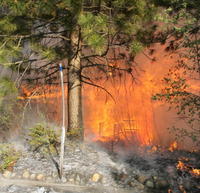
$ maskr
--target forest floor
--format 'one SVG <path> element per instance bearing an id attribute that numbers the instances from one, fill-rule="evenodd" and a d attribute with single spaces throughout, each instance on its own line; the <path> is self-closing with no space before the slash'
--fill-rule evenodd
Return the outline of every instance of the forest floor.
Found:
<path id="1" fill-rule="evenodd" d="M 197 152 L 192 152 L 177 150 L 172 151 L 166 150 L 156 149 L 153 147 L 140 148 L 129 151 L 122 151 L 117 153 L 111 152 L 101 147 L 94 143 L 88 144 L 66 142 L 65 151 L 63 173 L 63 178 L 60 180 L 55 163 L 59 163 L 59 156 L 54 155 L 53 157 L 42 154 L 39 152 L 33 152 L 24 147 L 22 151 L 22 155 L 13 168 L 5 171 L 0 176 L 0 193 L 59 193 L 63 192 L 68 193 L 152 193 L 166 193 L 171 191 L 171 193 L 200 193 L 200 169 L 200 154 Z"/>

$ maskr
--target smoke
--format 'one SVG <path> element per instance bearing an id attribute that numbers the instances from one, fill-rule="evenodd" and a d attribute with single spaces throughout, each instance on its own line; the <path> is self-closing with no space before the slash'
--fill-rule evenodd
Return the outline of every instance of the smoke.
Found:
<path id="1" fill-rule="evenodd" d="M 169 106 L 161 102 L 151 100 L 152 95 L 160 92 L 164 85 L 162 81 L 163 77 L 167 74 L 169 69 L 175 64 L 178 58 L 177 54 L 171 53 L 165 51 L 165 46 L 159 44 L 155 44 L 149 49 L 145 50 L 135 58 L 135 63 L 137 64 L 133 70 L 134 79 L 129 75 L 124 73 L 120 74 L 115 74 L 109 73 L 110 78 L 106 80 L 102 78 L 96 79 L 96 83 L 106 89 L 112 96 L 112 98 L 103 90 L 99 88 L 84 85 L 83 90 L 83 104 L 84 116 L 85 136 L 88 141 L 101 141 L 115 144 L 119 143 L 124 147 L 143 145 L 159 145 L 168 147 L 175 139 L 174 133 L 171 133 L 166 129 L 175 125 L 181 127 L 186 127 L 185 123 L 177 117 L 175 110 L 169 111 Z M 36 108 L 36 106 L 39 110 L 30 112 L 26 117 L 31 117 L 29 122 L 35 122 L 36 118 L 34 116 L 38 117 L 38 112 L 42 112 L 48 120 L 53 121 L 59 125 L 61 124 L 61 94 L 59 86 L 53 88 L 50 86 L 44 86 L 30 98 L 30 103 Z M 27 89 L 25 98 L 31 94 L 30 89 Z M 179 148 L 185 148 L 183 144 L 179 143 Z M 186 147 L 190 147 L 189 142 Z M 94 71 L 93 74 L 98 73 Z M 27 122 L 25 125 L 29 125 Z"/>
<path id="2" fill-rule="evenodd" d="M 169 70 L 176 62 L 178 58 L 177 54 L 166 52 L 165 47 L 159 44 L 156 44 L 149 49 L 154 51 L 154 55 L 149 54 L 149 50 L 146 50 L 136 57 L 135 61 L 138 65 L 134 74 L 134 82 L 131 76 L 125 75 L 121 78 L 117 77 L 111 78 L 108 81 L 102 80 L 97 81 L 97 83 L 108 90 L 113 97 L 115 101 L 102 90 L 97 88 L 92 88 L 89 86 L 84 86 L 84 116 L 86 132 L 86 137 L 89 136 L 89 139 L 98 140 L 105 142 L 113 141 L 113 143 L 117 145 L 117 141 L 124 141 L 126 145 L 124 146 L 141 145 L 159 145 L 167 147 L 176 140 L 175 134 L 169 132 L 168 128 L 175 126 L 182 128 L 187 126 L 184 121 L 178 118 L 175 110 L 169 110 L 169 105 L 156 101 L 152 101 L 151 97 L 155 94 L 160 92 L 164 86 L 162 80 Z M 190 148 L 192 144 L 188 139 L 187 144 L 179 142 L 179 148 Z"/>

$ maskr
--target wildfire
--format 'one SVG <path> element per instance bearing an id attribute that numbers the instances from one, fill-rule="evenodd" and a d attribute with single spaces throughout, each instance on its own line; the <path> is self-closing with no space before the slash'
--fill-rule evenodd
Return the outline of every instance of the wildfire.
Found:
<path id="1" fill-rule="evenodd" d="M 175 141 L 170 145 L 171 146 L 167 149 L 172 152 L 178 148 L 178 145 L 176 141 Z"/>
<path id="2" fill-rule="evenodd" d="M 188 165 L 187 165 L 181 161 L 178 161 L 178 162 L 177 166 L 176 166 L 178 170 L 185 171 L 196 177 L 200 177 L 200 169 L 196 169 Z"/>
<path id="3" fill-rule="evenodd" d="M 170 67 L 170 64 L 173 63 L 172 58 L 167 56 L 164 50 L 165 48 L 159 45 L 155 45 L 156 52 L 155 53 L 155 57 L 159 59 L 153 62 L 142 55 L 135 58 L 136 62 L 140 64 L 136 73 L 137 84 L 134 83 L 133 78 L 122 73 L 118 74 L 114 72 L 108 72 L 109 82 L 107 79 L 101 78 L 94 79 L 95 84 L 99 85 L 106 89 L 113 96 L 114 100 L 113 100 L 102 90 L 95 87 L 84 85 L 82 94 L 83 98 L 84 125 L 85 131 L 85 139 L 96 141 L 109 142 L 117 143 L 117 142 L 121 141 L 128 145 L 147 145 L 151 147 L 153 152 L 158 150 L 156 145 L 166 146 L 168 142 L 166 135 L 168 135 L 167 131 L 162 131 L 167 127 L 171 124 L 171 123 L 164 112 L 164 109 L 160 102 L 155 102 L 151 100 L 152 95 L 159 92 L 163 85 L 161 80 L 168 70 L 167 68 L 163 68 L 163 64 Z M 34 102 L 45 103 L 45 105 L 50 107 L 53 118 L 55 119 L 54 112 L 59 116 L 61 112 L 60 105 L 61 92 L 60 86 L 48 86 L 48 85 L 31 88 L 24 84 L 21 89 L 23 94 L 18 98 L 22 100 L 27 99 L 35 99 Z M 169 146 L 169 151 L 174 151 L 179 147 L 176 141 Z M 120 67 L 120 64 L 108 64 L 111 66 L 115 66 Z M 96 72 L 88 72 L 94 77 Z M 102 75 L 98 73 L 98 78 Z M 165 121 L 161 118 L 165 116 Z M 55 120 L 60 120 L 59 117 Z M 67 88 L 66 91 L 66 97 L 67 95 Z"/>
<path id="4" fill-rule="evenodd" d="M 158 151 L 158 147 L 154 145 L 151 149 L 151 152 L 155 152 Z"/>
<path id="5" fill-rule="evenodd" d="M 200 178 L 200 169 L 192 169 L 191 173 L 196 176 L 199 176 Z"/>
<path id="6" fill-rule="evenodd" d="M 183 171 L 187 170 L 186 171 L 188 170 L 188 166 L 185 165 L 182 161 L 178 161 L 178 163 L 176 167 L 178 167 L 176 168 Z"/>
<path id="7" fill-rule="evenodd" d="M 48 85 L 44 85 L 33 87 L 28 87 L 27 85 L 23 85 L 21 88 L 21 90 L 22 96 L 20 96 L 17 98 L 22 100 L 27 99 L 36 99 L 49 98 L 53 98 L 60 97 L 61 95 L 61 88 L 58 86 Z"/>
<path id="8" fill-rule="evenodd" d="M 105 88 L 109 91 L 115 100 L 114 102 L 109 96 L 104 93 L 104 91 L 90 86 L 84 85 L 83 90 L 83 104 L 84 116 L 85 138 L 90 140 L 106 142 L 111 141 L 117 143 L 118 141 L 122 141 L 126 144 L 148 145 L 152 146 L 155 144 L 160 144 L 160 139 L 158 136 L 158 130 L 156 127 L 156 121 L 154 115 L 154 107 L 155 103 L 152 102 L 151 97 L 153 93 L 159 92 L 161 86 L 159 82 L 159 77 L 161 77 L 164 72 L 160 63 L 150 63 L 145 60 L 143 55 L 138 59 L 142 65 L 140 69 L 144 68 L 145 70 L 141 70 L 141 74 L 138 73 L 138 84 L 133 84 L 133 78 L 124 74 L 114 77 L 115 73 L 109 72 L 110 81 L 100 80 L 102 79 L 95 80 L 97 84 Z M 59 85 L 53 86 L 43 85 L 31 88 L 24 84 L 21 89 L 23 94 L 18 98 L 22 100 L 27 99 L 34 99 L 40 103 L 44 102 L 46 106 L 54 104 L 55 108 L 51 107 L 51 111 L 54 110 L 59 115 L 60 100 L 61 94 Z M 163 57 L 162 62 L 166 64 L 169 62 L 167 57 Z M 120 64 L 108 64 L 112 66 L 120 66 Z M 156 152 L 156 145 L 152 150 Z M 158 51 L 158 57 L 160 54 Z M 123 79 L 120 77 L 123 76 Z"/>

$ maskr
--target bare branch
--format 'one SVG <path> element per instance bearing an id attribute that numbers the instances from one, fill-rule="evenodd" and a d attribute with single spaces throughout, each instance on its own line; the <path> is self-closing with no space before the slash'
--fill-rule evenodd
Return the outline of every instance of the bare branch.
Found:
<path id="1" fill-rule="evenodd" d="M 115 99 L 114 98 L 110 92 L 108 90 L 101 86 L 90 82 L 84 81 L 86 80 L 81 80 L 81 82 L 82 82 L 89 85 L 99 88 L 103 90 L 112 98 L 115 103 L 116 103 Z"/>

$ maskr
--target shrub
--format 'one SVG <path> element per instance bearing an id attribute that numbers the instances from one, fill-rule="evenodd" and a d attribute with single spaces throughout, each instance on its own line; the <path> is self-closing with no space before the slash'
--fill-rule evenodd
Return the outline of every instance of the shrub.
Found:
<path id="1" fill-rule="evenodd" d="M 19 117 L 20 106 L 17 100 L 18 91 L 14 83 L 9 78 L 3 77 L 5 78 L 0 78 L 0 138 L 6 138 L 8 135 L 10 130 L 11 130 L 17 127 L 16 125 L 17 125 Z M 16 117 L 16 111 L 18 112 Z"/>
<path id="2" fill-rule="evenodd" d="M 54 130 L 43 124 L 37 124 L 33 127 L 28 129 L 29 130 L 28 135 L 28 142 L 31 147 L 32 150 L 35 151 L 39 151 L 40 153 L 47 154 L 51 153 L 52 154 L 58 154 L 58 152 L 57 148 L 59 144 L 58 136 Z"/>
<path id="3" fill-rule="evenodd" d="M 0 172 L 3 172 L 5 170 L 12 170 L 13 167 L 16 163 L 19 158 L 20 158 L 21 152 L 16 150 L 11 144 L 3 143 L 1 144 L 0 145 Z"/>

